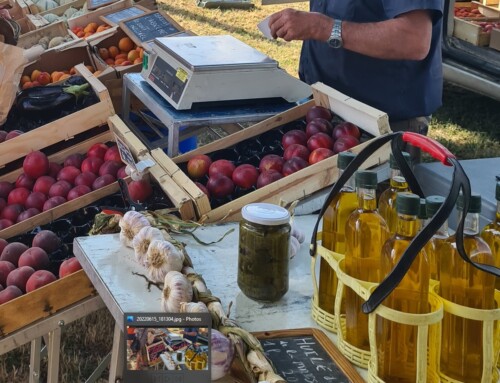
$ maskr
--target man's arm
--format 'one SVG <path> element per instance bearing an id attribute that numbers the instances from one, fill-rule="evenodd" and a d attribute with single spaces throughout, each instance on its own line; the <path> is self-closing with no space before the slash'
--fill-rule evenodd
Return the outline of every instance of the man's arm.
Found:
<path id="1" fill-rule="evenodd" d="M 344 48 L 368 56 L 381 59 L 416 60 L 422 60 L 427 56 L 430 47 L 432 32 L 432 22 L 430 12 L 425 10 L 415 10 L 403 14 L 391 20 L 373 23 L 357 23 L 346 21 L 342 21 L 342 36 Z M 272 15 L 269 22 L 272 35 L 276 38 L 282 38 L 287 41 L 312 39 L 327 42 L 334 23 L 333 19 L 325 15 L 318 13 L 298 11 L 293 9 L 286 9 Z"/>

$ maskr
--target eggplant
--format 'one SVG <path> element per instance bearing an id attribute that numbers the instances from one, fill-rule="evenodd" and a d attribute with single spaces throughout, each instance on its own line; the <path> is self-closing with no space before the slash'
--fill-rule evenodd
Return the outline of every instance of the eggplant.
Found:
<path id="1" fill-rule="evenodd" d="M 16 97 L 16 106 L 19 112 L 28 117 L 36 118 L 42 115 L 46 117 L 56 114 L 62 115 L 65 110 L 72 109 L 77 103 L 80 97 L 88 95 L 89 83 L 81 85 L 61 86 L 43 86 L 30 88 L 20 91 Z"/>

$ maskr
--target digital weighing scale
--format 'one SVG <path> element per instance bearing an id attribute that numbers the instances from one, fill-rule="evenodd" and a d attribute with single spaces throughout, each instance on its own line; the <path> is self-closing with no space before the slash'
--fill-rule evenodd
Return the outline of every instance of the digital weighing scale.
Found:
<path id="1" fill-rule="evenodd" d="M 217 36 L 190 36 L 157 38 L 150 44 L 151 50 L 145 53 L 145 64 L 141 73 L 144 79 L 175 108 L 179 110 L 191 109 L 195 104 L 210 104 L 222 102 L 244 103 L 252 100 L 273 99 L 284 99 L 289 102 L 297 102 L 310 96 L 312 92 L 310 86 L 291 76 L 278 66 L 278 62 L 231 36 L 227 35 Z"/>

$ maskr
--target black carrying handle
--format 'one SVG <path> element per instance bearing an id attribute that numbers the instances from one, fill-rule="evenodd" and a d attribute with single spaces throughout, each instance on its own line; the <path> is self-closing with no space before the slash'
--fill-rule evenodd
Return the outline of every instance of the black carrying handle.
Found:
<path id="1" fill-rule="evenodd" d="M 311 256 L 315 256 L 317 247 L 317 231 L 322 217 L 336 195 L 364 161 L 385 143 L 391 141 L 391 147 L 395 159 L 412 192 L 423 198 L 424 194 L 418 182 L 402 154 L 400 143 L 404 141 L 418 147 L 427 152 L 447 166 L 453 166 L 454 170 L 450 191 L 443 204 L 424 228 L 413 239 L 393 269 L 377 287 L 362 307 L 364 313 L 372 313 L 397 286 L 405 276 L 419 252 L 448 218 L 454 207 L 458 197 L 461 191 L 464 197 L 464 211 L 468 210 L 471 192 L 469 179 L 455 156 L 439 143 L 425 136 L 410 132 L 394 132 L 374 139 L 353 159 L 333 186 L 318 216 L 311 239 L 310 252 Z M 456 232 L 456 240 L 457 250 L 463 260 L 483 271 L 500 277 L 500 269 L 494 266 L 471 261 L 465 251 L 463 241 L 463 232 L 466 214 L 462 214 Z"/>

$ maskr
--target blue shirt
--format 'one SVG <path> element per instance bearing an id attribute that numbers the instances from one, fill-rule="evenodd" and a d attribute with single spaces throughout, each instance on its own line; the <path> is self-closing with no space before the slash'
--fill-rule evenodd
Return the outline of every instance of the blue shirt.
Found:
<path id="1" fill-rule="evenodd" d="M 302 81 L 311 84 L 319 81 L 351 97 L 387 113 L 391 121 L 398 121 L 432 114 L 442 103 L 442 88 L 443 84 L 442 71 L 441 41 L 443 1 L 437 0 L 310 0 L 310 8 L 311 12 L 319 12 L 337 19 L 361 23 L 368 22 L 377 22 L 392 19 L 401 14 L 413 10 L 426 9 L 432 11 L 432 40 L 428 56 L 423 61 L 401 60 L 386 60 L 373 58 L 341 48 L 337 49 L 332 48 L 325 42 L 310 40 L 304 41 L 300 59 L 299 75 Z"/>

